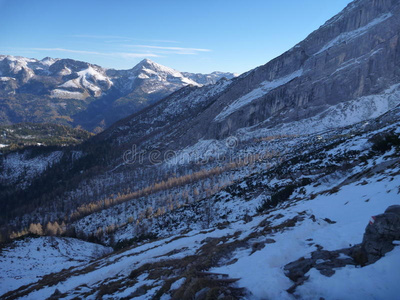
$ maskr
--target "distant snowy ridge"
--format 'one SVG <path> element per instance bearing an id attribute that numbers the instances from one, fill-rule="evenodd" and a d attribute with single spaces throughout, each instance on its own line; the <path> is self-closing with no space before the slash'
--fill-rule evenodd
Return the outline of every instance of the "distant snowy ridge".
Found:
<path id="1" fill-rule="evenodd" d="M 210 74 L 197 74 L 180 72 L 172 68 L 161 65 L 148 59 L 144 59 L 131 69 L 123 70 L 107 69 L 91 63 L 69 59 L 54 59 L 48 57 L 40 60 L 8 55 L 0 55 L 0 87 L 1 105 L 5 105 L 4 112 L 1 122 L 8 124 L 17 122 L 58 123 L 65 125 L 81 126 L 90 131 L 105 129 L 113 123 L 150 105 L 186 86 L 200 87 L 204 85 L 213 84 L 225 77 L 229 79 L 235 76 L 231 73 L 214 72 Z M 18 110 L 18 106 L 27 106 L 24 100 L 27 96 L 31 100 L 26 110 Z M 12 102 L 7 101 L 10 97 L 14 98 Z M 31 113 L 35 109 L 35 114 Z M 40 107 L 35 103 L 39 103 Z"/>
<path id="2" fill-rule="evenodd" d="M 184 76 L 193 80 L 200 84 L 205 85 L 214 84 L 219 80 L 222 78 L 231 79 L 235 77 L 239 76 L 239 73 L 221 72 L 216 71 L 209 74 L 182 72 Z"/>
<path id="3" fill-rule="evenodd" d="M 187 85 L 201 86 L 204 84 L 195 80 L 204 81 L 204 78 L 212 78 L 215 82 L 225 76 L 232 78 L 236 75 L 232 73 L 213 72 L 212 74 L 195 74 L 186 72 L 184 73 L 168 67 L 156 63 L 148 59 L 144 59 L 130 70 L 110 70 L 113 75 L 110 75 L 109 69 L 102 68 L 92 64 L 84 63 L 80 63 L 80 68 L 85 65 L 87 67 L 77 71 L 73 72 L 69 66 L 71 60 L 64 60 L 66 61 L 62 68 L 55 71 L 57 75 L 66 76 L 75 73 L 77 77 L 63 82 L 58 85 L 56 89 L 51 90 L 51 97 L 55 98 L 72 99 L 84 99 L 90 96 L 89 93 L 67 90 L 70 88 L 87 89 L 92 92 L 94 97 L 99 97 L 105 93 L 117 80 L 131 81 L 130 84 L 137 78 L 142 80 L 151 79 L 168 84 L 181 84 L 181 87 Z M 36 76 L 36 73 L 52 76 L 50 67 L 62 62 L 62 59 L 55 59 L 47 57 L 42 60 L 32 59 L 18 56 L 6 55 L 0 55 L 0 62 L 5 60 L 9 61 L 9 65 L 12 74 L 18 74 L 21 70 L 25 70 L 29 74 L 29 78 Z M 12 77 L 3 76 L 3 81 L 12 79 Z M 98 81 L 103 81 L 102 85 L 97 84 Z M 0 67 L 0 75 L 3 73 Z M 128 75 L 126 79 L 122 78 Z"/>
<path id="4" fill-rule="evenodd" d="M 180 72 L 176 70 L 159 64 L 152 61 L 148 59 L 145 59 L 134 68 L 141 71 L 139 78 L 144 79 L 155 77 L 159 79 L 157 80 L 164 81 L 170 81 L 168 80 L 177 81 L 181 81 L 185 84 L 188 84 L 196 86 L 200 86 L 202 85 L 186 77 Z"/>

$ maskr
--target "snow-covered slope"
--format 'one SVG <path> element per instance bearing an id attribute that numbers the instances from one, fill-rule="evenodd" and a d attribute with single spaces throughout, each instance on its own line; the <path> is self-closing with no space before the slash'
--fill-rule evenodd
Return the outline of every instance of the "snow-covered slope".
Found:
<path id="1" fill-rule="evenodd" d="M 382 134 L 400 134 L 397 123 L 352 133 L 349 138 L 322 136 L 325 141 L 308 148 L 308 154 L 288 159 L 268 171 L 255 173 L 237 182 L 209 199 L 204 199 L 176 210 L 150 222 L 150 232 L 158 232 L 160 240 L 142 243 L 88 264 L 55 274 L 51 277 L 2 296 L 5 300 L 23 298 L 36 299 L 49 297 L 57 290 L 59 299 L 71 299 L 75 297 L 114 299 L 120 299 L 125 297 L 143 299 L 189 299 L 197 294 L 203 293 L 209 296 L 230 295 L 235 299 L 320 299 L 396 299 L 400 253 L 398 246 L 375 263 L 364 267 L 349 265 L 342 267 L 333 267 L 334 274 L 330 276 L 323 275 L 314 267 L 306 274 L 310 277 L 303 283 L 290 290 L 294 283 L 287 276 L 284 270 L 285 265 L 302 257 L 309 257 L 317 249 L 331 251 L 344 248 L 360 243 L 366 226 L 372 216 L 381 213 L 390 205 L 399 204 L 399 180 L 400 164 L 397 146 L 385 151 L 370 152 L 374 136 Z M 289 196 L 274 207 L 259 210 L 273 193 L 300 182 Z M 171 230 L 165 232 L 167 222 Z M 344 256 L 338 259 L 349 260 Z M 40 269 L 35 275 L 42 274 Z"/>
<path id="2" fill-rule="evenodd" d="M 76 78 L 66 81 L 58 86 L 57 88 L 50 91 L 50 97 L 54 98 L 71 99 L 78 99 L 83 100 L 90 96 L 99 97 L 103 95 L 104 91 L 110 89 L 113 83 L 110 78 L 105 75 L 105 71 L 98 67 L 93 65 L 89 65 L 88 68 L 78 72 L 76 72 L 77 76 Z M 71 75 L 64 72 L 63 69 L 61 74 Z M 78 89 L 79 91 L 75 91 Z"/>
<path id="3" fill-rule="evenodd" d="M 2 248 L 0 252 L 0 295 L 25 285 L 30 284 L 40 280 L 46 275 L 64 270 L 81 265 L 86 264 L 95 259 L 103 256 L 111 252 L 111 248 L 98 245 L 71 238 L 47 237 L 39 237 L 35 238 L 28 238 L 23 240 L 15 241 L 13 243 Z"/>
<path id="4" fill-rule="evenodd" d="M 311 253 L 320 247 L 325 250 L 337 250 L 361 243 L 363 234 L 370 217 L 381 213 L 390 205 L 399 204 L 399 178 L 395 175 L 399 170 L 398 160 L 396 167 L 380 175 L 373 176 L 366 181 L 362 179 L 343 186 L 336 193 L 329 190 L 342 183 L 344 178 L 339 177 L 326 180 L 322 186 L 315 188 L 315 184 L 307 186 L 292 195 L 291 199 L 299 200 L 276 210 L 268 216 L 267 220 L 273 220 L 270 226 L 276 226 L 291 218 L 302 215 L 306 218 L 296 224 L 293 228 L 283 232 L 272 233 L 265 236 L 261 236 L 252 242 L 264 242 L 269 238 L 275 241 L 270 244 L 266 244 L 264 248 L 252 254 L 252 249 L 240 249 L 229 258 L 235 262 L 229 265 L 212 268 L 211 272 L 227 274 L 232 278 L 240 278 L 237 285 L 247 287 L 252 293 L 251 299 L 277 298 L 282 299 L 294 299 L 287 291 L 293 284 L 285 275 L 281 268 L 290 262 L 302 257 L 309 257 Z M 297 289 L 295 294 L 302 299 L 318 299 L 322 297 L 326 299 L 396 299 L 396 282 L 400 279 L 400 275 L 395 271 L 399 266 L 397 261 L 400 257 L 400 247 L 373 265 L 362 268 L 351 266 L 336 269 L 336 273 L 331 277 L 325 276 L 315 269 L 311 269 L 308 274 L 310 278 L 305 284 Z M 365 282 L 361 286 L 356 282 Z M 380 274 L 377 279 L 373 274 Z M 276 218 L 282 214 L 283 218 Z"/>

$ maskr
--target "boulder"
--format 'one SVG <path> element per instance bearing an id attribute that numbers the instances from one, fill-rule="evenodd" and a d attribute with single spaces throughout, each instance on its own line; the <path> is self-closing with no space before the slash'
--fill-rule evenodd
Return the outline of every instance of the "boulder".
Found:
<path id="1" fill-rule="evenodd" d="M 397 214 L 400 218 L 400 205 L 391 205 L 393 206 L 389 206 L 385 211 L 385 213 L 392 213 Z"/>
<path id="2" fill-rule="evenodd" d="M 371 217 L 371 219 L 365 230 L 362 243 L 349 248 L 332 251 L 323 250 L 322 247 L 317 245 L 317 250 L 311 253 L 311 258 L 301 258 L 295 261 L 289 263 L 284 267 L 285 275 L 295 283 L 287 291 L 292 294 L 298 286 L 303 284 L 308 278 L 307 273 L 311 268 L 315 268 L 323 275 L 330 277 L 335 273 L 335 269 L 343 267 L 347 265 L 359 265 L 364 266 L 375 262 L 386 253 L 392 250 L 394 247 L 393 241 L 400 240 L 400 205 L 394 205 L 387 208 L 383 214 Z"/>
<path id="3" fill-rule="evenodd" d="M 394 248 L 393 241 L 400 240 L 400 205 L 394 205 L 387 208 L 383 214 L 371 217 L 371 219 L 365 230 L 361 247 L 363 252 L 365 253 L 368 264 L 373 263 L 376 261 L 386 253 L 390 251 Z"/>

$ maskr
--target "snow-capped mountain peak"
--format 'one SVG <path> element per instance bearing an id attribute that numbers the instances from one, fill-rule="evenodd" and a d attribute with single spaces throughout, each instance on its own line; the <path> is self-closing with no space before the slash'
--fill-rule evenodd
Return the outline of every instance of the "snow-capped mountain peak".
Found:
<path id="1" fill-rule="evenodd" d="M 47 122 L 65 122 L 83 126 L 87 129 L 92 130 L 102 123 L 102 129 L 121 118 L 137 112 L 141 109 L 188 85 L 199 87 L 213 82 L 202 81 L 201 76 L 207 77 L 212 75 L 197 74 L 197 78 L 191 77 L 191 73 L 182 73 L 172 68 L 164 66 L 148 59 L 144 59 L 131 69 L 127 70 L 121 70 L 107 69 L 97 65 L 81 61 L 46 57 L 41 60 L 9 55 L 0 55 L 0 96 L 17 98 L 12 102 L 18 105 L 18 101 L 23 101 L 27 93 L 29 98 L 47 102 L 45 110 L 51 107 L 53 111 L 49 114 L 50 118 L 39 119 L 28 116 L 31 110 L 38 110 L 38 106 L 27 109 L 26 117 L 18 118 L 18 122 L 22 121 Z M 84 106 L 99 99 L 100 104 L 82 109 L 81 105 L 73 100 L 84 101 Z M 16 121 L 11 107 L 6 118 L 6 123 L 12 123 Z M 222 76 L 213 74 L 212 76 L 219 80 Z M 64 115 L 66 106 L 68 108 L 68 115 Z M 61 115 L 61 118 L 54 119 L 54 115 Z M 108 99 L 104 102 L 100 100 Z M 62 100 L 67 100 L 69 104 Z"/>
<path id="2" fill-rule="evenodd" d="M 136 77 L 143 79 L 152 78 L 156 78 L 161 81 L 173 81 L 180 82 L 184 85 L 189 85 L 200 86 L 202 85 L 197 82 L 186 77 L 180 72 L 176 70 L 169 67 L 164 66 L 153 61 L 149 59 L 144 59 L 132 69 L 139 73 Z"/>
<path id="3" fill-rule="evenodd" d="M 44 57 L 46 58 L 43 58 L 40 62 L 45 65 L 50 66 L 60 59 L 57 59 L 49 57 Z"/>

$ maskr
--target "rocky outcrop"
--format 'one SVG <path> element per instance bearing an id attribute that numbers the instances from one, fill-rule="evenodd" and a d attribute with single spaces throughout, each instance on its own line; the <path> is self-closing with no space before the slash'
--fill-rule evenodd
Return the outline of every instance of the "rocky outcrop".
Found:
<path id="1" fill-rule="evenodd" d="M 394 249 L 393 241 L 400 240 L 400 205 L 393 205 L 386 209 L 385 213 L 371 217 L 371 220 L 366 229 L 361 246 L 362 250 L 365 255 L 365 259 L 367 264 L 373 263 L 390 251 Z"/>
<path id="2" fill-rule="evenodd" d="M 356 261 L 353 257 L 356 247 L 351 247 L 353 248 L 348 248 L 334 251 L 330 251 L 319 249 L 311 253 L 311 258 L 305 258 L 303 257 L 295 261 L 288 264 L 284 266 L 285 275 L 291 279 L 294 283 L 288 290 L 289 293 L 293 293 L 297 287 L 305 282 L 308 278 L 310 277 L 306 275 L 310 269 L 315 268 L 323 275 L 330 277 L 335 274 L 335 269 L 343 267 L 347 265 L 357 265 Z"/>
<path id="3" fill-rule="evenodd" d="M 330 251 L 322 250 L 322 246 L 316 251 L 312 252 L 310 258 L 301 258 L 284 266 L 285 273 L 295 284 L 287 291 L 293 293 L 297 287 L 305 282 L 308 278 L 307 274 L 310 269 L 314 268 L 318 270 L 321 274 L 329 277 L 335 274 L 335 269 L 343 267 L 347 265 L 359 265 L 363 266 L 371 264 L 377 261 L 389 251 L 393 250 L 394 246 L 393 241 L 400 240 L 400 205 L 394 205 L 387 208 L 383 214 L 371 217 L 371 220 L 367 226 L 364 235 L 362 243 L 349 248 L 342 249 L 334 251 Z"/>

